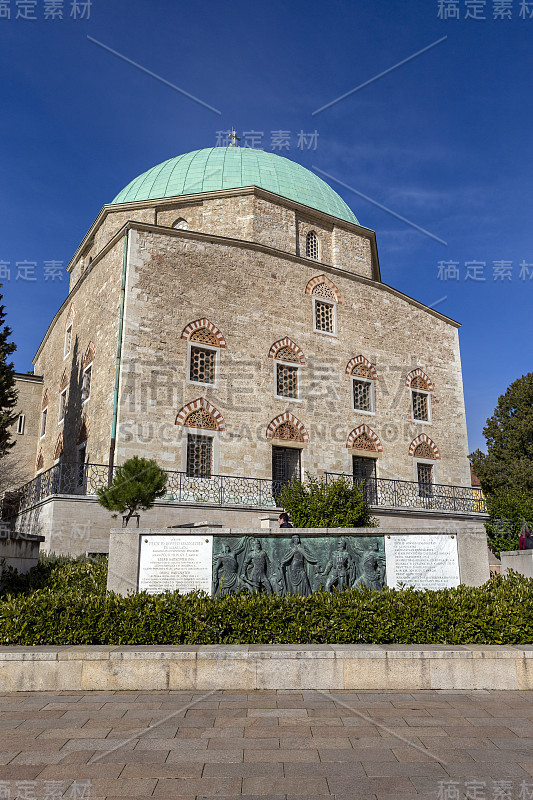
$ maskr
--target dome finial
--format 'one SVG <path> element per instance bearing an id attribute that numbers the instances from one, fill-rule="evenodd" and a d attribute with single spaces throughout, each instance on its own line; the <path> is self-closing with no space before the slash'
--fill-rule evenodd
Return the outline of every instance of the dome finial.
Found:
<path id="1" fill-rule="evenodd" d="M 236 132 L 232 126 L 231 132 L 229 135 L 230 144 L 228 145 L 231 147 L 237 147 L 237 141 L 240 141 L 240 137 L 237 137 Z"/>

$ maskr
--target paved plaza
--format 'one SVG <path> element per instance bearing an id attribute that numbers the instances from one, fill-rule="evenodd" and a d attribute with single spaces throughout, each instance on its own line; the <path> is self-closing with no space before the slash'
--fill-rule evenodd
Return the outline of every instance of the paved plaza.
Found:
<path id="1" fill-rule="evenodd" d="M 386 692 L 264 691 L 252 693 L 229 691 L 202 693 L 171 691 L 7 693 L 0 695 L 0 799 L 37 800 L 119 798 L 270 798 L 274 800 L 332 798 L 337 800 L 419 798 L 490 800 L 531 800 L 533 796 L 533 692 L 431 691 L 406 693 Z"/>

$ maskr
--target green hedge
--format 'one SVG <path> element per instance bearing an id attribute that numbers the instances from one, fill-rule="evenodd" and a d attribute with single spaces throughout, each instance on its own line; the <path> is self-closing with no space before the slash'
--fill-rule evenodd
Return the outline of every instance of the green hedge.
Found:
<path id="1" fill-rule="evenodd" d="M 140 593 L 126 598 L 105 592 L 105 563 L 71 562 L 50 569 L 46 585 L 17 595 L 8 593 L 0 601 L 0 645 L 89 644 L 141 645 L 146 644 L 328 643 L 479 644 L 521 644 L 533 642 L 533 581 L 514 574 L 505 579 L 498 577 L 479 588 L 462 587 L 434 592 L 407 590 L 319 592 L 305 598 L 297 596 L 282 597 L 245 593 L 224 597 L 171 593 L 156 596 Z"/>

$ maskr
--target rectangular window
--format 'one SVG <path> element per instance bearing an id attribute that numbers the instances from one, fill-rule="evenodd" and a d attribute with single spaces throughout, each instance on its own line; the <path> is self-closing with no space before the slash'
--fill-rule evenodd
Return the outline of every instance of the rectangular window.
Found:
<path id="1" fill-rule="evenodd" d="M 92 363 L 84 370 L 82 384 L 82 393 L 81 391 L 82 399 L 82 404 L 88 401 L 90 397 L 92 374 Z"/>
<path id="2" fill-rule="evenodd" d="M 191 381 L 209 384 L 215 384 L 216 356 L 216 351 L 208 349 L 193 346 L 190 350 L 190 370 L 189 377 Z"/>
<path id="3" fill-rule="evenodd" d="M 412 390 L 412 411 L 413 419 L 419 421 L 429 421 L 429 396 L 427 392 L 418 391 Z"/>
<path id="4" fill-rule="evenodd" d="M 187 455 L 186 474 L 191 477 L 210 478 L 212 473 L 213 438 L 207 436 L 188 434 L 187 439 Z"/>
<path id="5" fill-rule="evenodd" d="M 298 399 L 298 367 L 292 366 L 278 362 L 276 365 L 276 396 L 283 397 L 294 399 Z"/>
<path id="6" fill-rule="evenodd" d="M 63 422 L 65 416 L 67 405 L 67 389 L 65 389 L 60 393 L 59 404 L 59 412 L 58 423 Z"/>
<path id="7" fill-rule="evenodd" d="M 301 480 L 301 451 L 297 448 L 287 448 L 272 446 L 272 470 L 273 492 L 274 497 L 278 496 L 284 484 L 293 479 L 297 480 Z"/>
<path id="8" fill-rule="evenodd" d="M 377 504 L 376 462 L 377 459 L 357 456 L 352 456 L 353 474 L 354 482 L 363 484 L 365 499 L 369 504 Z"/>
<path id="9" fill-rule="evenodd" d="M 17 425 L 17 434 L 23 435 L 25 431 L 25 416 L 24 414 L 20 414 L 18 418 Z"/>
<path id="10" fill-rule="evenodd" d="M 42 438 L 45 436 L 47 423 L 47 407 L 45 407 L 42 411 L 41 419 L 40 436 Z"/>
<path id="11" fill-rule="evenodd" d="M 418 487 L 420 497 L 430 497 L 433 493 L 432 487 L 433 481 L 433 465 L 419 462 L 417 465 Z"/>
<path id="12" fill-rule="evenodd" d="M 353 379 L 353 402 L 355 410 L 370 412 L 374 412 L 374 402 L 373 381 L 361 379 Z"/>
<path id="13" fill-rule="evenodd" d="M 67 327 L 65 332 L 64 351 L 64 359 L 69 355 L 71 349 L 72 333 L 72 322 Z"/>
<path id="14" fill-rule="evenodd" d="M 315 299 L 314 303 L 315 329 L 317 331 L 333 334 L 335 333 L 335 304 Z"/>

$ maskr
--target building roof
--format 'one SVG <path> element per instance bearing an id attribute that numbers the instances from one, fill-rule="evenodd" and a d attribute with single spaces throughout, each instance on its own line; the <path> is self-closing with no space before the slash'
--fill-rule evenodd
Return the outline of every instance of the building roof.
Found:
<path id="1" fill-rule="evenodd" d="M 153 167 L 130 182 L 113 200 L 112 204 L 142 201 L 252 186 L 256 186 L 291 200 L 349 222 L 359 224 L 357 219 L 346 203 L 327 183 L 303 166 L 276 154 L 253 149 L 230 146 L 207 148 L 177 156 Z"/>

